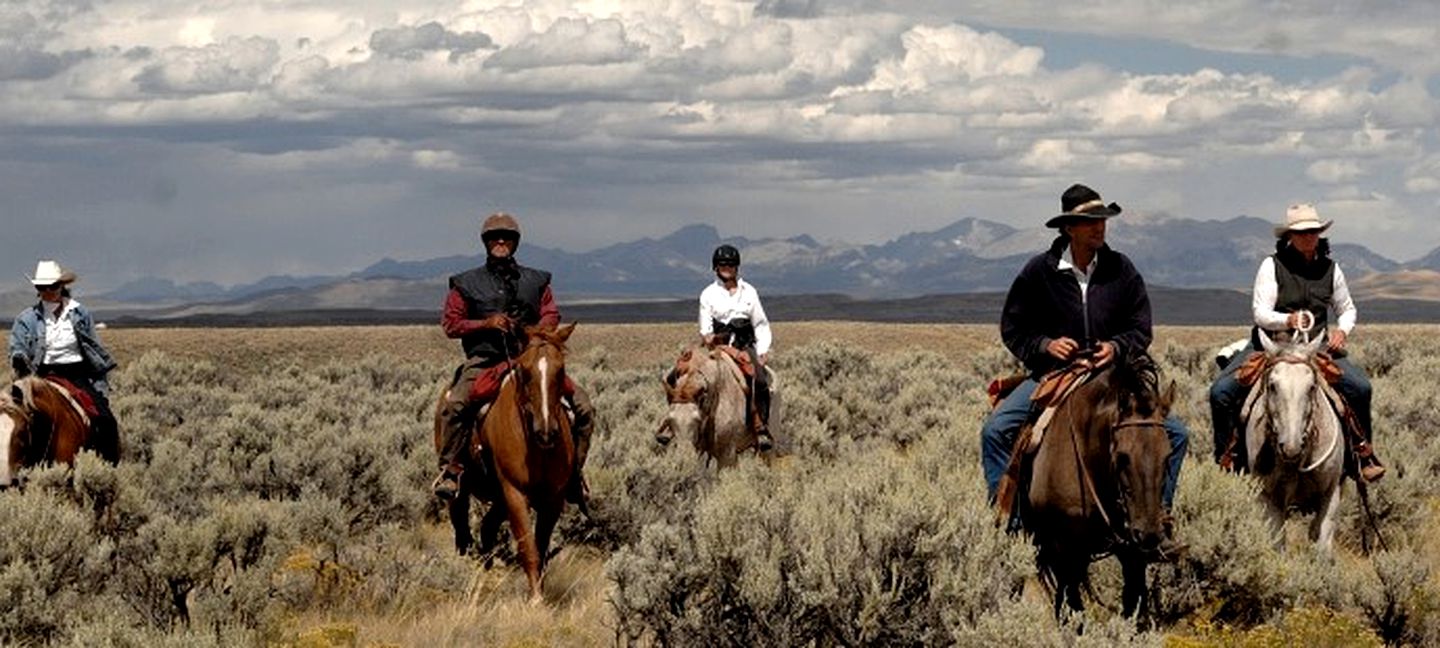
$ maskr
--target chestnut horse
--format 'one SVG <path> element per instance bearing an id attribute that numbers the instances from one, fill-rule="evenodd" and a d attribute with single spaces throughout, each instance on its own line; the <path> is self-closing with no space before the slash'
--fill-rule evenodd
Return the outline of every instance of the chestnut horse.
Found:
<path id="1" fill-rule="evenodd" d="M 498 541 L 500 523 L 507 518 L 529 586 L 531 604 L 542 601 L 542 572 L 548 557 L 550 538 L 563 510 L 565 488 L 572 475 L 576 455 L 570 420 L 562 403 L 565 344 L 574 329 L 575 323 L 557 328 L 526 328 L 527 345 L 512 362 L 498 394 L 477 429 L 473 426 L 464 457 L 468 479 L 461 479 L 462 492 L 449 503 L 449 512 L 458 551 L 467 552 L 473 540 L 469 528 L 469 497 L 473 497 L 494 502 L 482 520 L 481 552 L 488 552 Z M 531 533 L 529 512 L 535 510 L 535 527 Z M 480 476 L 487 473 L 495 481 L 488 484 Z"/>
<path id="2" fill-rule="evenodd" d="M 730 355 L 719 349 L 695 345 L 682 352 L 678 365 L 674 384 L 662 378 L 668 404 L 668 410 L 656 433 L 656 441 L 666 446 L 677 434 L 690 437 L 697 452 L 713 460 L 722 468 L 734 466 L 740 453 L 756 446 L 756 434 L 747 423 L 745 379 L 740 368 Z"/>
<path id="3" fill-rule="evenodd" d="M 72 464 L 81 449 L 93 450 L 112 463 L 118 460 L 118 443 L 100 443 L 91 430 L 91 422 L 75 400 L 61 388 L 42 378 L 31 376 L 15 381 L 0 399 L 0 488 L 15 485 L 19 469 L 46 463 Z"/>
<path id="4" fill-rule="evenodd" d="M 1156 560 L 1165 522 L 1162 501 L 1163 480 L 1171 448 L 1163 424 L 1174 396 L 1174 382 L 1161 395 L 1158 371 L 1152 359 L 1143 353 L 1099 371 L 1058 406 L 1034 458 L 1027 504 L 1022 519 L 1039 549 L 1037 559 L 1043 581 L 1054 591 L 1054 611 L 1059 615 L 1065 603 L 1077 611 L 1084 609 L 1080 596 L 1091 562 L 1112 553 L 1121 562 L 1124 579 L 1123 614 L 1134 615 L 1148 594 L 1145 579 L 1146 566 Z M 1028 427 L 1020 436 L 1029 436 Z"/>

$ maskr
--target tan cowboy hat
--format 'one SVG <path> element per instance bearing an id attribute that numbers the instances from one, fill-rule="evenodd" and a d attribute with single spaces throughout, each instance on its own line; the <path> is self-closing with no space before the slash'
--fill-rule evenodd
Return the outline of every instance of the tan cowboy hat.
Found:
<path id="1" fill-rule="evenodd" d="M 1333 220 L 1322 222 L 1313 204 L 1304 203 L 1300 204 L 1293 204 L 1288 207 L 1284 224 L 1275 226 L 1274 231 L 1276 238 L 1284 237 L 1288 232 L 1301 232 L 1316 231 L 1323 232 L 1333 224 Z"/>
<path id="2" fill-rule="evenodd" d="M 40 260 L 37 264 L 34 276 L 26 276 L 34 286 L 47 286 L 57 284 L 67 284 L 73 282 L 78 278 L 73 272 L 63 269 L 58 262 L 51 260 Z"/>

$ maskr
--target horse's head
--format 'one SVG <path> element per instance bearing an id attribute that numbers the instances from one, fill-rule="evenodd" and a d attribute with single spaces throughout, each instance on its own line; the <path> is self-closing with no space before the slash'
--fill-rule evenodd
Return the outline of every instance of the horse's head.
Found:
<path id="1" fill-rule="evenodd" d="M 1111 456 L 1118 494 L 1124 514 L 1124 530 L 1130 542 L 1147 551 L 1156 549 L 1163 538 L 1165 515 L 1162 498 L 1166 470 L 1171 447 L 1163 424 L 1174 399 L 1175 384 L 1173 380 L 1163 392 L 1159 388 L 1158 369 L 1148 355 L 1139 354 L 1115 367 L 1113 373 L 1116 398 L 1111 439 Z"/>
<path id="2" fill-rule="evenodd" d="M 14 485 L 19 469 L 25 466 L 31 445 L 33 410 L 33 378 L 25 378 L 12 383 L 0 399 L 0 489 Z"/>
<path id="3" fill-rule="evenodd" d="M 1280 460 L 1289 463 L 1299 462 L 1304 455 L 1309 431 L 1313 425 L 1317 407 L 1328 405 L 1319 391 L 1320 387 L 1313 361 L 1324 340 L 1323 334 L 1308 342 L 1275 342 L 1261 330 L 1259 336 L 1263 347 L 1269 358 L 1270 368 L 1264 379 L 1264 411 L 1268 424 L 1266 433 Z"/>
<path id="4" fill-rule="evenodd" d="M 677 435 L 695 438 L 703 422 L 703 413 L 701 405 L 707 394 L 713 359 L 708 351 L 698 347 L 688 349 L 682 353 L 677 367 L 678 371 L 673 385 L 665 376 L 661 381 L 666 394 L 668 410 L 655 435 L 656 441 L 662 445 L 667 445 Z"/>
<path id="5" fill-rule="evenodd" d="M 573 332 L 575 323 L 555 328 L 530 327 L 526 330 L 527 344 L 516 362 L 521 415 L 529 432 L 542 448 L 552 447 L 569 425 L 562 406 L 562 398 L 565 381 L 564 356 L 566 342 Z"/>

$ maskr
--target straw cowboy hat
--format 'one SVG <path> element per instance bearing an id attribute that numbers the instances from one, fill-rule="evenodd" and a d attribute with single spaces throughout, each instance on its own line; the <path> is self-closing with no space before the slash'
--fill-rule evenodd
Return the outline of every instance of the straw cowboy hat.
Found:
<path id="1" fill-rule="evenodd" d="M 1124 210 L 1116 203 L 1106 204 L 1098 193 L 1085 185 L 1075 184 L 1066 190 L 1061 196 L 1062 213 L 1048 220 L 1045 225 L 1049 228 L 1058 228 L 1076 219 L 1106 219 L 1119 214 Z"/>
<path id="2" fill-rule="evenodd" d="M 1324 232 L 1333 224 L 1333 220 L 1322 222 L 1313 204 L 1305 203 L 1301 204 L 1293 204 L 1288 207 L 1284 224 L 1275 226 L 1274 231 L 1276 238 L 1284 237 L 1288 232 L 1302 232 L 1315 231 Z"/>
<path id="3" fill-rule="evenodd" d="M 34 276 L 26 276 L 34 286 L 47 286 L 55 284 L 66 284 L 74 282 L 77 278 L 74 273 L 61 267 L 59 263 L 53 260 L 40 260 L 37 264 Z"/>

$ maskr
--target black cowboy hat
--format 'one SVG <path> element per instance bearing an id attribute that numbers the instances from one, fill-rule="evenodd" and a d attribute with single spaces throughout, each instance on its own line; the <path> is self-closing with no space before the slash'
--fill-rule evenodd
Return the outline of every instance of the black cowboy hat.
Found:
<path id="1" fill-rule="evenodd" d="M 1124 210 L 1116 203 L 1106 204 L 1098 193 L 1092 189 L 1082 184 L 1074 184 L 1065 191 L 1061 197 L 1062 213 L 1048 220 L 1045 225 L 1050 228 L 1058 228 L 1075 219 L 1106 219 L 1119 214 Z"/>

